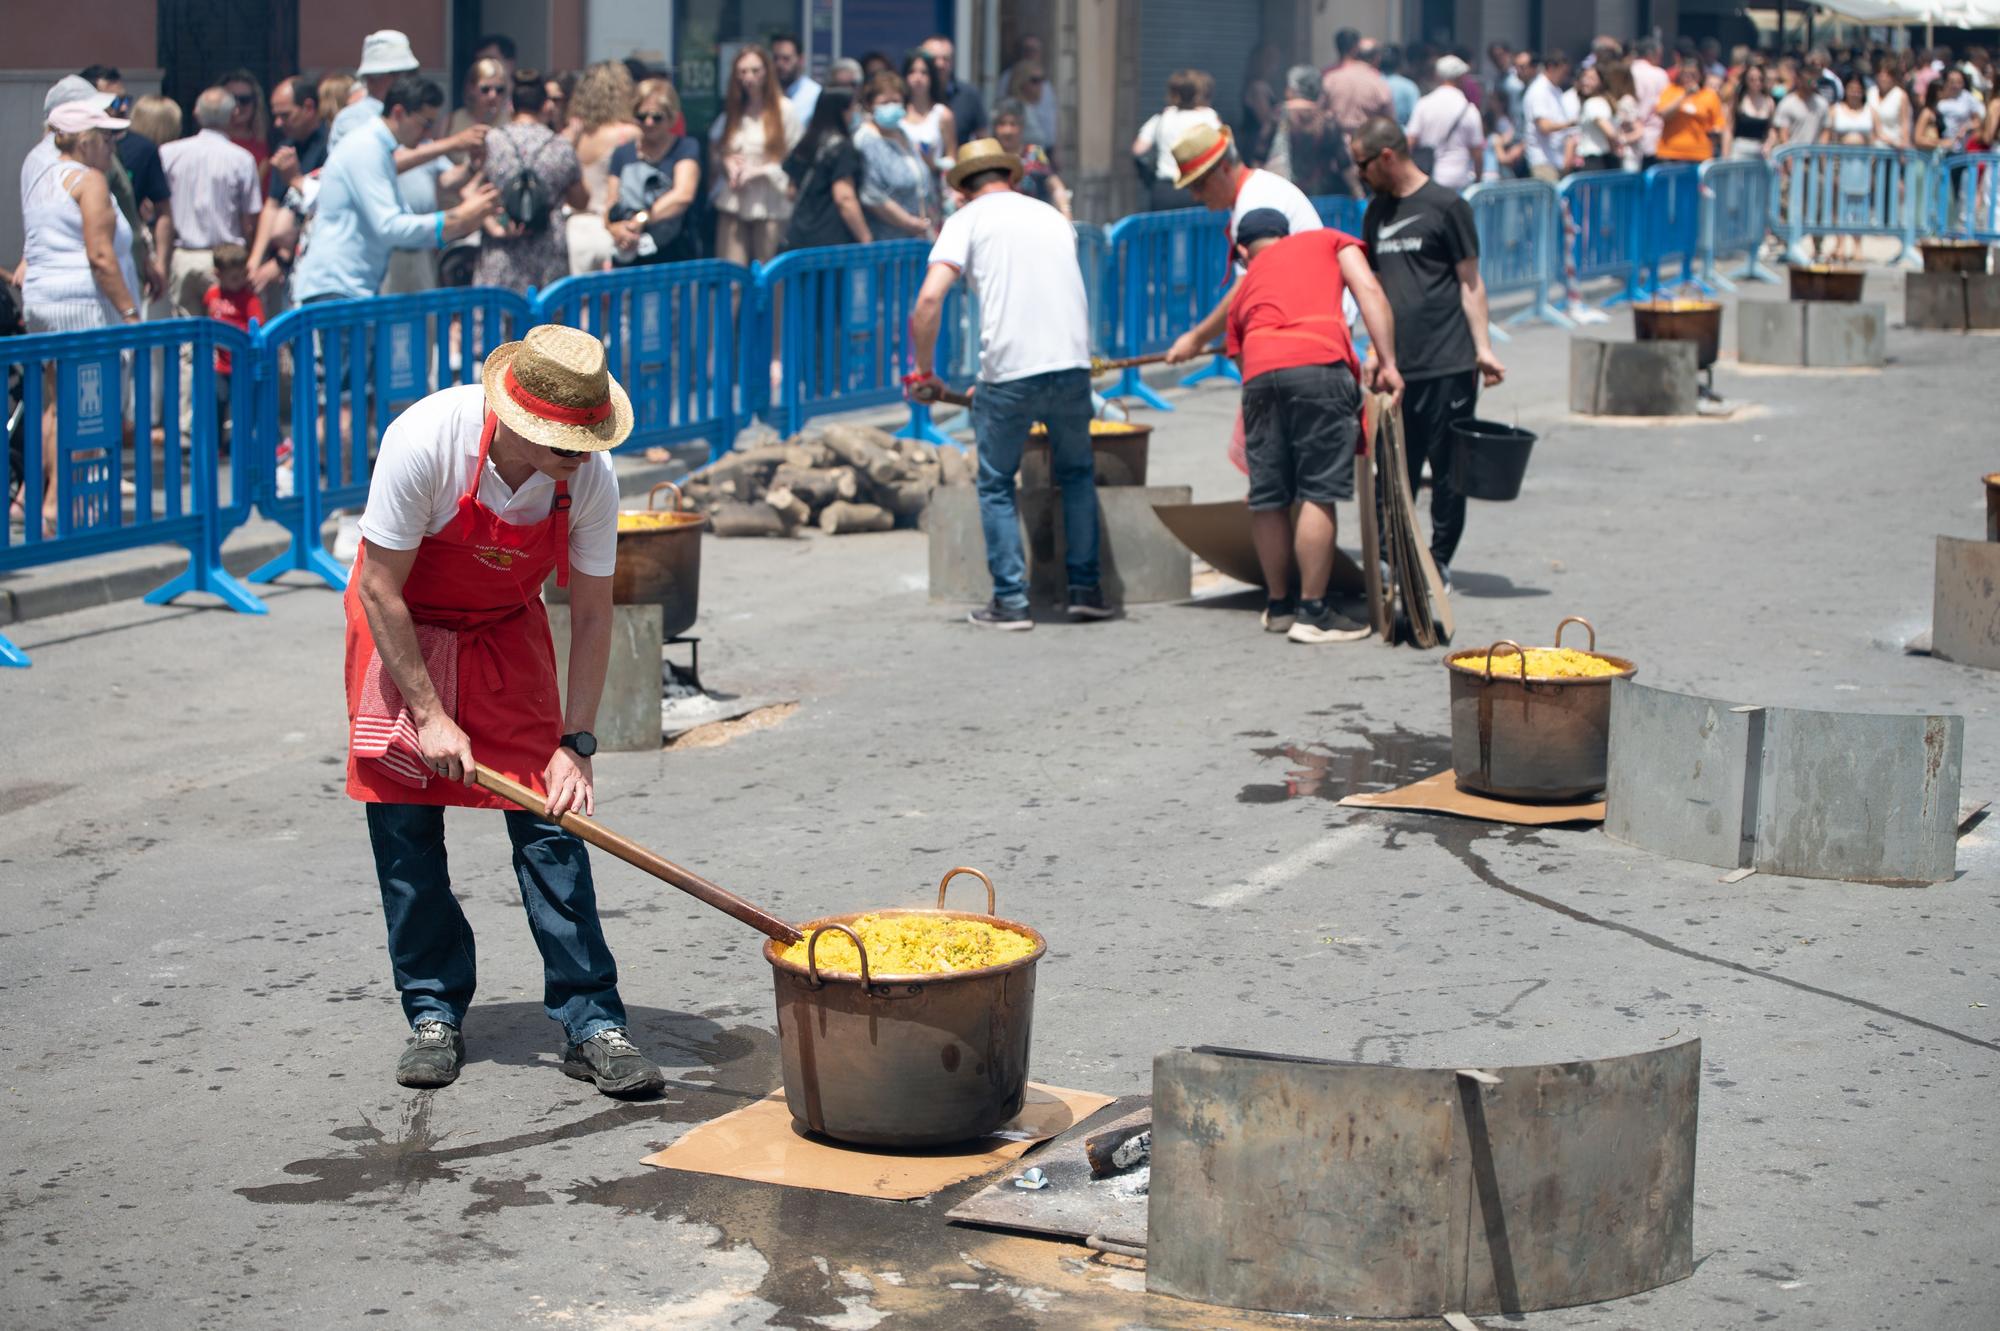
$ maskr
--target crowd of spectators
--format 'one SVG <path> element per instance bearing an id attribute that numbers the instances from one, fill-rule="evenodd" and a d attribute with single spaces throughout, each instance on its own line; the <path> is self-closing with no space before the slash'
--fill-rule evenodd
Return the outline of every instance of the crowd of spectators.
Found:
<path id="1" fill-rule="evenodd" d="M 1023 36 L 987 99 L 957 75 L 952 41 L 935 35 L 902 54 L 836 60 L 815 80 L 790 33 L 736 49 L 713 123 L 691 130 L 672 80 L 635 59 L 561 73 L 522 68 L 506 36 L 481 38 L 451 107 L 400 32 L 370 34 L 354 72 L 280 79 L 269 91 L 246 69 L 222 77 L 186 110 L 164 97 L 129 97 L 118 69 L 92 65 L 49 90 L 50 133 L 23 164 L 24 265 L 13 276 L 37 328 L 136 318 L 203 313 L 223 245 L 245 250 L 249 288 L 267 318 L 299 303 L 476 281 L 525 291 L 571 274 L 714 255 L 746 264 L 807 247 L 935 235 L 958 201 L 945 179 L 962 145 L 991 134 L 1025 164 L 1017 189 L 1072 215 L 1058 152 L 1058 100 L 1040 38 Z M 1777 56 L 1711 42 L 1597 39 L 1586 53 L 1447 49 L 1386 43 L 1343 28 L 1327 65 L 1291 64 L 1268 42 L 1252 53 L 1231 131 L 1240 157 L 1317 195 L 1363 192 L 1349 144 L 1356 129 L 1378 115 L 1403 125 L 1415 161 L 1438 184 L 1458 192 L 1479 181 L 1643 168 L 1657 162 L 1764 158 L 1786 143 L 1870 144 L 1919 150 L 1979 150 L 2000 141 L 2000 99 L 1988 50 L 1820 48 Z M 1207 71 L 1181 69 L 1130 145 L 1144 208 L 1188 207 L 1173 149 L 1192 131 L 1225 127 Z M 92 123 L 58 134 L 52 117 L 71 102 L 88 106 Z M 79 179 L 101 177 L 110 213 L 84 207 Z M 83 262 L 87 238 L 118 249 L 121 267 Z"/>
<path id="2" fill-rule="evenodd" d="M 1585 170 L 1641 170 L 1658 162 L 1763 159 L 1785 144 L 1872 145 L 1928 151 L 1983 151 L 2000 142 L 2000 107 L 1993 56 L 1985 49 L 1817 48 L 1776 57 L 1741 45 L 1726 54 L 1717 42 L 1596 39 L 1580 60 L 1558 48 L 1538 55 L 1495 42 L 1486 52 L 1486 77 L 1479 76 L 1471 51 L 1421 45 L 1407 50 L 1343 28 L 1335 37 L 1333 63 L 1324 68 L 1301 64 L 1279 74 L 1276 48 L 1259 47 L 1246 70 L 1235 142 L 1246 161 L 1297 182 L 1308 194 L 1360 193 L 1347 142 L 1362 122 L 1379 115 L 1401 124 L 1418 160 L 1437 183 L 1458 191 L 1482 180 L 1533 177 L 1552 181 Z M 1194 123 L 1220 123 L 1210 75 L 1190 68 L 1169 78 L 1167 105 L 1143 127 L 1132 152 L 1155 206 L 1187 206 L 1157 183 L 1171 178 L 1171 144 Z"/>

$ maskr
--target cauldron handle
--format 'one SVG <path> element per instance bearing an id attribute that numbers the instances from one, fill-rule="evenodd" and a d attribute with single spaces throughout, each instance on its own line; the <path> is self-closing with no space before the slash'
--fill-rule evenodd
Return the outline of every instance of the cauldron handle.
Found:
<path id="1" fill-rule="evenodd" d="M 1525 651 L 1518 643 L 1511 640 L 1500 640 L 1490 645 L 1485 660 L 1485 679 L 1490 684 L 1493 680 L 1492 669 L 1493 655 L 1501 645 L 1508 646 L 1513 648 L 1520 666 L 1520 678 L 1523 685 L 1528 684 L 1525 663 Z"/>
<path id="2" fill-rule="evenodd" d="M 992 879 L 984 871 L 967 866 L 961 866 L 952 869 L 945 874 L 939 883 L 937 902 L 939 908 L 944 907 L 947 886 L 956 877 L 963 874 L 973 874 L 985 884 L 987 899 L 987 916 L 995 915 L 995 891 Z"/>
<path id="3" fill-rule="evenodd" d="M 1562 634 L 1563 628 L 1572 623 L 1582 624 L 1589 634 L 1587 651 L 1595 652 L 1595 633 L 1594 626 L 1586 619 L 1580 616 L 1568 616 L 1560 622 L 1556 631 L 1554 644 L 1557 648 L 1561 648 Z"/>
<path id="4" fill-rule="evenodd" d="M 656 499 L 658 491 L 663 488 L 671 490 L 673 495 L 673 501 L 669 512 L 679 512 L 682 505 L 682 492 L 679 486 L 671 481 L 663 481 L 654 485 L 648 493 L 647 506 L 647 511 L 656 511 Z"/>
<path id="5" fill-rule="evenodd" d="M 859 960 L 862 988 L 865 993 L 872 987 L 865 947 L 857 932 L 845 924 L 824 924 L 814 929 L 807 940 L 807 960 L 810 986 L 815 989 L 822 988 L 824 983 L 818 974 L 816 960 L 816 945 L 820 936 L 830 929 L 844 933 L 854 944 Z"/>

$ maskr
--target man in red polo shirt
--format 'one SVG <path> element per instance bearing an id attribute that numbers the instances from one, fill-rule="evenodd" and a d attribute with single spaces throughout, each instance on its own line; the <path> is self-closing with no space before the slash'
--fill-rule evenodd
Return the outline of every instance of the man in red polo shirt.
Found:
<path id="1" fill-rule="evenodd" d="M 1401 398 L 1402 381 L 1394 360 L 1395 337 L 1390 307 L 1357 238 L 1326 227 L 1292 236 L 1284 213 L 1260 207 L 1241 217 L 1233 238 L 1236 257 L 1247 270 L 1228 310 L 1227 352 L 1238 361 L 1244 381 L 1242 405 L 1253 537 L 1268 589 L 1263 627 L 1299 643 L 1363 640 L 1371 628 L 1334 608 L 1328 597 L 1336 534 L 1335 502 L 1353 497 L 1353 467 L 1361 421 L 1361 369 L 1342 314 L 1344 292 L 1352 290 L 1376 353 L 1369 370 L 1369 387 Z M 1299 599 L 1294 602 L 1291 587 L 1294 554 L 1299 578 Z M 1296 531 L 1291 511 L 1299 503 Z"/>

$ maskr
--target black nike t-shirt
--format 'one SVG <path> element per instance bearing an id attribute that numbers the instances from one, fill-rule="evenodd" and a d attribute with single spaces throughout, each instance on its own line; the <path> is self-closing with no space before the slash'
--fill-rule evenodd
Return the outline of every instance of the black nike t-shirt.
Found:
<path id="1" fill-rule="evenodd" d="M 1478 257 L 1478 240 L 1471 209 L 1459 195 L 1430 181 L 1405 198 L 1376 195 L 1366 207 L 1362 231 L 1370 262 L 1383 287 L 1394 316 L 1397 366 L 1405 381 L 1460 373 L 1476 368 L 1475 348 L 1463 309 L 1456 267 L 1461 260 Z"/>

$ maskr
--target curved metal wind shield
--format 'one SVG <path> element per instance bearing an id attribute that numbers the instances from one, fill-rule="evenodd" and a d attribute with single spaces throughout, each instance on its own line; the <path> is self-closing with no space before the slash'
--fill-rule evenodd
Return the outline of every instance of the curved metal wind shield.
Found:
<path id="1" fill-rule="evenodd" d="M 1171 1051 L 1155 1059 L 1147 1290 L 1239 1308 L 1362 1319 L 1527 1311 L 1601 1301 L 1641 1292 L 1690 1275 L 1700 1041 L 1669 1048 L 1600 1060 L 1473 1071 L 1393 1068 L 1210 1048 Z"/>
<path id="2" fill-rule="evenodd" d="M 1849 713 L 1743 705 L 1618 680 L 1612 690 L 1605 832 L 1612 838 L 1668 857 L 1711 865 L 1806 877 L 1897 883 L 1938 883 L 1954 876 L 1964 721 L 1956 716 Z"/>

